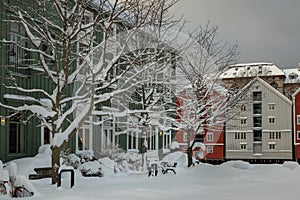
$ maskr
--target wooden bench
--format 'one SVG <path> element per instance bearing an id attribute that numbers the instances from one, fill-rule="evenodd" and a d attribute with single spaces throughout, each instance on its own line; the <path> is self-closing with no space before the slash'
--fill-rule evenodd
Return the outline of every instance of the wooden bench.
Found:
<path id="1" fill-rule="evenodd" d="M 45 178 L 51 178 L 52 170 L 52 168 L 50 167 L 44 167 L 42 168 L 34 168 L 34 171 L 38 174 L 30 174 L 29 177 L 30 180 L 33 180 Z"/>

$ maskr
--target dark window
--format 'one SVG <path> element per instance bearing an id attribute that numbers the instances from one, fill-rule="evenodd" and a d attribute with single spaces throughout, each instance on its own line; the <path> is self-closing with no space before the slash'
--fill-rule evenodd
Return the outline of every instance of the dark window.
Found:
<path id="1" fill-rule="evenodd" d="M 18 114 L 10 118 L 9 127 L 9 153 L 14 154 L 22 154 L 26 153 L 26 128 L 24 124 L 22 118 L 24 117 L 20 114 Z"/>
<path id="2" fill-rule="evenodd" d="M 262 99 L 262 92 L 258 91 L 260 92 L 253 92 L 253 101 L 261 101 Z"/>
<path id="3" fill-rule="evenodd" d="M 253 114 L 262 114 L 262 105 L 260 104 L 253 104 Z"/>
<path id="4" fill-rule="evenodd" d="M 262 117 L 254 117 L 253 120 L 253 127 L 262 127 Z"/>
<path id="5" fill-rule="evenodd" d="M 255 130 L 253 131 L 254 137 L 254 141 L 262 141 L 262 131 L 260 130 Z"/>

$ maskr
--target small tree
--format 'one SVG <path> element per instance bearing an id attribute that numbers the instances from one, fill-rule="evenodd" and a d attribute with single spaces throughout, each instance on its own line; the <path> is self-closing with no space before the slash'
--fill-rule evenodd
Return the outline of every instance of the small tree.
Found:
<path id="1" fill-rule="evenodd" d="M 186 130 L 188 133 L 188 141 L 190 141 L 189 136 L 191 132 L 195 134 L 203 134 L 206 127 L 219 123 L 224 124 L 225 117 L 223 120 L 216 119 L 224 115 L 230 101 L 228 101 L 232 93 L 222 88 L 220 90 L 219 77 L 225 67 L 234 64 L 237 60 L 237 46 L 228 47 L 227 43 L 222 43 L 218 38 L 218 27 L 208 24 L 204 27 L 200 26 L 199 28 L 189 35 L 190 42 L 188 42 L 186 49 L 181 56 L 182 61 L 180 67 L 181 72 L 188 81 L 190 86 L 191 95 L 183 100 L 186 104 L 179 106 L 178 114 L 179 118 L 179 127 Z M 194 140 L 192 144 L 188 144 L 188 166 L 192 166 L 192 149 L 195 142 Z M 215 95 L 216 92 L 221 94 L 219 95 Z M 188 115 L 184 111 L 189 113 Z"/>

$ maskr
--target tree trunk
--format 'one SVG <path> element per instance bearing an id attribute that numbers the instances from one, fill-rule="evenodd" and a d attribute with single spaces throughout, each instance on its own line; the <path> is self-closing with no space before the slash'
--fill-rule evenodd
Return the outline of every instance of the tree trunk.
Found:
<path id="1" fill-rule="evenodd" d="M 51 171 L 52 184 L 56 184 L 58 181 L 58 171 L 60 167 L 60 155 L 61 149 L 59 147 L 55 146 L 51 146 L 52 154 L 52 173 Z"/>
<path id="2" fill-rule="evenodd" d="M 189 146 L 187 150 L 188 160 L 188 167 L 192 166 L 193 163 L 192 158 L 192 145 L 190 148 Z"/>

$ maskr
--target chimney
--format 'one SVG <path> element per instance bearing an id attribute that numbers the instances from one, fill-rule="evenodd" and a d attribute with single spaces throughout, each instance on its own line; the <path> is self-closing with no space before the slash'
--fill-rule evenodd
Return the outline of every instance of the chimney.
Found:
<path id="1" fill-rule="evenodd" d="M 298 63 L 298 71 L 300 71 L 300 63 Z"/>

